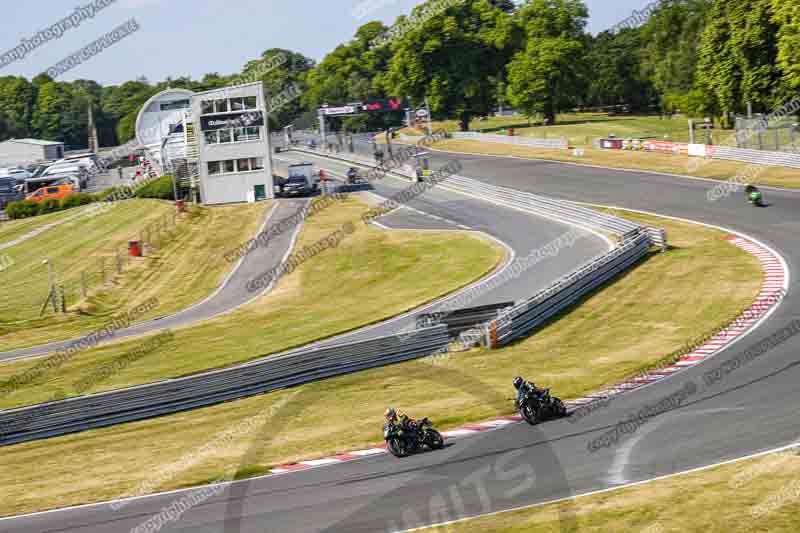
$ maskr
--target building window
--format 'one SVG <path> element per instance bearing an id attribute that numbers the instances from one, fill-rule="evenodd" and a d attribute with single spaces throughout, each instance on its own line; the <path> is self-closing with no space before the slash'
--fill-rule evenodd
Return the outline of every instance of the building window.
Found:
<path id="1" fill-rule="evenodd" d="M 246 96 L 244 97 L 237 97 L 226 99 L 205 100 L 201 101 L 201 114 L 206 115 L 206 114 L 221 113 L 236 112 L 253 109 L 257 109 L 257 96 Z"/>
<path id="2" fill-rule="evenodd" d="M 161 103 L 160 108 L 161 111 L 166 111 L 180 109 L 185 109 L 190 107 L 190 100 L 185 99 L 183 100 L 177 100 L 169 102 Z"/>
<path id="3" fill-rule="evenodd" d="M 208 172 L 209 176 L 216 175 L 246 172 L 264 170 L 264 158 L 243 158 L 235 160 L 213 161 L 207 163 Z"/>
<path id="4" fill-rule="evenodd" d="M 223 129 L 221 130 L 217 130 L 219 134 L 219 143 L 228 143 L 232 142 L 231 130 L 227 129 Z"/>
<path id="5" fill-rule="evenodd" d="M 216 100 L 214 101 L 214 105 L 215 113 L 225 113 L 229 111 L 228 101 L 225 99 L 219 99 L 221 100 Z"/>
<path id="6" fill-rule="evenodd" d="M 261 139 L 261 127 L 247 127 L 245 128 L 211 130 L 204 132 L 207 144 L 232 143 L 255 141 Z"/>
<path id="7" fill-rule="evenodd" d="M 237 111 L 241 111 L 245 109 L 244 99 L 241 97 L 236 98 L 230 98 L 230 108 L 231 112 Z"/>
<path id="8" fill-rule="evenodd" d="M 245 128 L 237 128 L 233 130 L 234 142 L 243 142 L 259 140 L 260 138 L 260 127 L 247 127 Z"/>

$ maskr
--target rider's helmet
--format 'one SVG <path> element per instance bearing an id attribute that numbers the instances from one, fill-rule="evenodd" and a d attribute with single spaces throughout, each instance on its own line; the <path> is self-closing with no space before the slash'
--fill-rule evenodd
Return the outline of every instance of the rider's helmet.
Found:
<path id="1" fill-rule="evenodd" d="M 385 413 L 385 417 L 387 421 L 395 421 L 397 418 L 397 414 L 395 409 L 391 407 L 390 407 L 386 409 Z"/>
<path id="2" fill-rule="evenodd" d="M 518 390 L 520 389 L 524 382 L 523 378 L 519 376 L 518 376 L 514 378 L 513 383 L 514 388 Z"/>

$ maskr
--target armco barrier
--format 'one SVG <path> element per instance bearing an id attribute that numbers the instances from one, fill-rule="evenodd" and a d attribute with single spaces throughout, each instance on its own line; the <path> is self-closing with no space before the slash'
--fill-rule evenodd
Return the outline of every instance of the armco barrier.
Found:
<path id="1" fill-rule="evenodd" d="M 555 138 L 551 139 L 520 136 L 514 136 L 491 134 L 484 134 L 476 132 L 452 132 L 448 134 L 451 138 L 456 139 L 474 140 L 488 142 L 529 146 L 538 148 L 555 149 L 565 149 L 569 148 L 567 139 L 561 138 Z M 416 143 L 426 138 L 422 136 L 409 136 L 404 134 L 400 134 L 399 139 L 404 142 Z"/>
<path id="2" fill-rule="evenodd" d="M 756 150 L 723 146 L 713 146 L 706 149 L 713 159 L 738 161 L 769 166 L 781 166 L 800 169 L 800 154 L 795 154 L 784 152 L 777 152 Z"/>
<path id="3" fill-rule="evenodd" d="M 595 289 L 632 266 L 647 254 L 651 246 L 656 246 L 664 252 L 667 248 L 667 235 L 664 229 L 648 227 L 605 213 L 586 208 L 572 202 L 553 199 L 518 190 L 493 185 L 469 178 L 452 175 L 440 182 L 436 187 L 484 199 L 491 202 L 564 222 L 571 225 L 593 230 L 600 230 L 616 236 L 618 241 L 614 248 L 557 281 L 528 300 L 501 314 L 499 318 L 483 325 L 484 335 L 490 346 L 500 346 L 527 334 Z M 338 154 L 335 158 L 348 160 L 346 156 Z M 393 172 L 407 178 L 405 172 Z M 355 163 L 360 159 L 350 158 Z"/>
<path id="4" fill-rule="evenodd" d="M 463 139 L 506 144 L 523 145 L 539 148 L 560 149 L 564 149 L 568 148 L 568 143 L 566 139 L 562 138 L 549 139 L 520 136 L 516 136 L 489 134 L 484 134 L 476 132 L 454 132 L 449 135 L 455 139 Z"/>
<path id="5" fill-rule="evenodd" d="M 193 375 L 188 377 L 4 411 L 0 413 L 0 445 L 7 445 L 51 437 L 169 414 L 243 398 L 325 378 L 414 359 L 446 350 L 450 339 L 444 324 L 407 333 L 313 349 L 298 349 L 235 367 Z"/>
<path id="6" fill-rule="evenodd" d="M 606 231 L 622 238 L 633 233 L 642 226 L 615 216 L 579 206 L 572 202 L 557 200 L 527 192 L 493 185 L 475 179 L 452 175 L 439 183 L 436 187 L 474 196 L 502 205 L 560 221 L 587 229 Z M 374 162 L 366 158 L 352 154 L 332 153 L 310 150 L 304 148 L 294 150 L 301 152 L 377 168 Z M 416 179 L 413 169 L 406 167 L 386 171 L 407 179 Z"/>
<path id="7" fill-rule="evenodd" d="M 637 262 L 649 253 L 651 241 L 647 231 L 642 231 L 621 246 L 602 256 L 591 261 L 571 274 L 561 279 L 528 300 L 514 307 L 497 320 L 489 325 L 490 331 L 495 331 L 494 340 L 495 346 L 501 346 L 527 335 L 550 319 L 568 308 L 584 296 L 633 266 Z"/>
<path id="8" fill-rule="evenodd" d="M 447 325 L 441 325 L 363 341 L 337 344 L 321 348 L 299 348 L 242 365 L 146 385 L 52 402 L 0 412 L 0 446 L 51 437 L 195 409 L 330 377 L 409 360 L 447 351 L 449 342 Z M 644 227 L 608 214 L 597 212 L 571 203 L 495 186 L 460 176 L 451 176 L 436 186 L 481 198 L 502 205 L 559 220 L 574 225 L 610 233 L 617 237 L 617 243 L 609 252 L 598 257 L 489 323 L 477 329 L 477 337 L 488 339 L 491 346 L 506 344 L 532 331 L 588 293 L 632 266 L 645 255 L 653 243 L 664 247 L 666 236 L 663 231 Z M 364 164 L 363 160 L 338 155 L 329 157 Z M 409 171 L 405 168 L 399 175 L 406 177 Z"/>

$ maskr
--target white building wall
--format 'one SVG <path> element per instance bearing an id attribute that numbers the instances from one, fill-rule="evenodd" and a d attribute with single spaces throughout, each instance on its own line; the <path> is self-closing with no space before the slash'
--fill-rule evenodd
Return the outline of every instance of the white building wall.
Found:
<path id="1" fill-rule="evenodd" d="M 268 120 L 261 82 L 230 88 L 224 88 L 195 94 L 192 99 L 192 112 L 198 132 L 200 190 L 202 203 L 215 204 L 246 202 L 254 192 L 256 186 L 263 186 L 266 198 L 274 198 L 274 188 L 270 154 L 271 149 L 266 125 Z M 264 124 L 261 128 L 261 140 L 235 143 L 215 144 L 207 144 L 202 127 L 202 101 L 223 98 L 234 98 L 254 95 L 257 99 L 257 110 L 263 112 Z M 217 175 L 208 175 L 208 162 L 248 158 L 263 158 L 264 170 Z"/>

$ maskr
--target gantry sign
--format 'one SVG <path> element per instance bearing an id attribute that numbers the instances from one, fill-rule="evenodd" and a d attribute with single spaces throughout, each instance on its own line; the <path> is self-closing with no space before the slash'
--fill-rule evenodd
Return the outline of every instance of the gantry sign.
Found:
<path id="1" fill-rule="evenodd" d="M 376 99 L 363 102 L 353 103 L 337 106 L 329 106 L 326 104 L 318 109 L 318 115 L 320 127 L 320 134 L 324 141 L 326 137 L 326 128 L 325 121 L 326 117 L 342 117 L 359 115 L 363 113 L 380 113 L 398 111 L 408 112 L 407 100 L 401 98 L 394 97 L 387 99 Z"/>
<path id="2" fill-rule="evenodd" d="M 405 111 L 407 104 L 406 100 L 401 98 L 391 98 L 387 99 L 378 99 L 338 106 L 331 106 L 325 105 L 318 109 L 318 113 L 320 117 L 347 116 L 351 116 L 360 114 L 366 112 L 371 113 L 380 112 Z"/>

